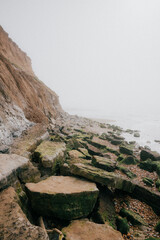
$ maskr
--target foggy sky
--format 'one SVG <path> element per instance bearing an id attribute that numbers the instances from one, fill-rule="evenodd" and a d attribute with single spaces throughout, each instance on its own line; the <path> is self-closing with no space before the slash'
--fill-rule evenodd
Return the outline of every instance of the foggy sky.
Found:
<path id="1" fill-rule="evenodd" d="M 42 81 L 59 95 L 62 106 L 65 110 L 73 108 L 78 109 L 90 109 L 100 111 L 107 114 L 113 113 L 121 113 L 125 114 L 141 112 L 152 114 L 160 114 L 160 109 L 159 105 L 160 99 L 160 0 L 0 0 L 0 23 L 10 36 L 19 46 L 23 50 L 31 57 L 34 72 Z"/>

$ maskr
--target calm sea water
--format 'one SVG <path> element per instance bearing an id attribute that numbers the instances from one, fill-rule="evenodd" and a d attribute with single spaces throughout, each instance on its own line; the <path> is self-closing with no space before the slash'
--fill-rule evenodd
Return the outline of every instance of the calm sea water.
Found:
<path id="1" fill-rule="evenodd" d="M 94 119 L 98 121 L 99 121 L 116 125 L 122 127 L 124 130 L 129 129 L 134 130 L 138 130 L 140 134 L 140 137 L 138 138 L 128 133 L 124 133 L 123 135 L 127 141 L 135 141 L 141 146 L 147 146 L 151 148 L 151 150 L 156 151 L 160 153 L 160 143 L 156 143 L 155 140 L 160 140 L 160 115 L 154 114 L 126 114 L 118 114 L 112 113 L 108 114 L 101 111 L 96 110 L 88 110 L 68 109 L 69 114 L 77 115 Z"/>

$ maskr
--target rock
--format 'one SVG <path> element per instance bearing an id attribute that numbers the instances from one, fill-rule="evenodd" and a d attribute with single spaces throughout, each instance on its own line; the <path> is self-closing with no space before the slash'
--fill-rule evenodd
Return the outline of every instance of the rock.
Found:
<path id="1" fill-rule="evenodd" d="M 94 155 L 103 156 L 103 152 L 101 150 L 94 146 L 90 144 L 87 144 L 86 146 L 90 155 Z"/>
<path id="2" fill-rule="evenodd" d="M 19 178 L 22 183 L 32 182 L 36 182 L 40 181 L 41 174 L 37 167 L 33 166 L 33 165 L 30 161 L 27 166 L 23 167 L 23 171 L 21 171 L 18 175 Z"/>
<path id="3" fill-rule="evenodd" d="M 72 174 L 78 176 L 80 176 L 100 184 L 104 186 L 110 187 L 110 188 L 122 190 L 128 192 L 133 192 L 135 185 L 131 181 L 126 179 L 121 176 L 117 176 L 117 175 L 111 172 L 108 172 L 104 170 L 97 168 L 88 164 L 79 163 L 75 163 L 70 166 L 69 171 Z"/>
<path id="4" fill-rule="evenodd" d="M 112 144 L 107 140 L 100 139 L 99 137 L 93 137 L 93 139 L 87 142 L 90 144 L 94 146 L 99 149 L 104 150 L 106 150 L 116 154 L 117 156 L 119 153 L 118 151 L 119 147 Z"/>
<path id="5" fill-rule="evenodd" d="M 137 132 L 135 132 L 134 135 L 134 137 L 140 137 L 140 134 Z"/>
<path id="6" fill-rule="evenodd" d="M 142 219 L 140 215 L 130 210 L 128 210 L 124 208 L 123 207 L 120 211 L 120 215 L 123 217 L 126 217 L 128 221 L 129 221 L 134 225 L 147 225 L 143 219 Z"/>
<path id="7" fill-rule="evenodd" d="M 148 159 L 150 159 L 154 161 L 160 161 L 160 154 L 159 154 L 156 152 L 151 151 L 143 149 L 142 148 L 140 155 L 141 160 L 144 161 Z"/>
<path id="8" fill-rule="evenodd" d="M 22 240 L 26 239 L 31 240 L 49 240 L 48 236 L 42 228 L 32 225 L 28 220 L 24 214 L 18 203 L 19 203 L 19 200 L 16 194 L 16 193 L 12 187 L 8 187 L 10 188 L 3 190 L 0 194 L 0 239 L 15 240 Z"/>
<path id="9" fill-rule="evenodd" d="M 70 220 L 82 217 L 85 217 L 89 215 L 93 209 L 97 200 L 98 194 L 99 192 L 95 184 L 90 182 L 73 177 L 57 176 L 52 176 L 38 183 L 27 183 L 26 186 L 28 195 L 31 202 L 32 208 L 36 211 L 38 215 L 55 217 L 61 219 Z"/>
<path id="10" fill-rule="evenodd" d="M 75 220 L 77 221 L 73 221 L 68 227 L 62 229 L 63 232 L 65 236 L 66 240 L 72 240 L 70 239 L 77 240 L 99 240 L 97 239 L 104 240 L 123 240 L 121 233 L 115 230 L 110 226 L 107 224 L 98 224 L 91 222 L 87 220 Z"/>
<path id="11" fill-rule="evenodd" d="M 121 232 L 123 234 L 127 234 L 129 231 L 129 227 L 128 223 L 126 219 L 119 216 L 118 216 L 116 220 L 117 230 Z"/>
<path id="12" fill-rule="evenodd" d="M 128 134 L 133 134 L 134 132 L 134 130 L 128 129 L 124 132 L 130 133 Z"/>
<path id="13" fill-rule="evenodd" d="M 36 149 L 32 157 L 32 160 L 36 162 L 40 162 L 44 168 L 54 168 L 57 162 L 63 159 L 65 150 L 66 150 L 65 143 L 61 142 L 43 141 Z"/>
<path id="14" fill-rule="evenodd" d="M 143 177 L 143 182 L 148 186 L 153 187 L 153 183 L 154 183 L 152 179 L 145 177 L 144 179 Z"/>
<path id="15" fill-rule="evenodd" d="M 129 156 L 125 158 L 120 161 L 121 164 L 132 165 L 136 165 L 137 164 L 137 160 L 132 156 Z"/>
<path id="16" fill-rule="evenodd" d="M 154 191 L 149 190 L 148 188 L 140 185 L 136 184 L 133 193 L 132 191 L 133 197 L 134 197 L 140 200 L 140 201 L 144 201 L 145 202 L 154 209 L 154 210 L 159 216 L 160 212 L 160 208 L 159 204 L 160 200 L 160 195 L 159 191 L 158 193 Z"/>
<path id="17" fill-rule="evenodd" d="M 115 170 L 116 166 L 116 161 L 114 161 L 110 159 L 98 156 L 93 156 L 92 163 L 94 166 L 105 170 L 111 172 L 113 172 Z"/>
<path id="18" fill-rule="evenodd" d="M 81 153 L 85 155 L 86 159 L 91 159 L 92 158 L 90 154 L 89 154 L 87 149 L 83 148 L 78 148 L 78 149 Z"/>
<path id="19" fill-rule="evenodd" d="M 122 146 L 119 147 L 120 152 L 124 154 L 131 155 L 133 155 L 133 150 L 128 147 L 122 145 Z"/>
<path id="20" fill-rule="evenodd" d="M 72 150 L 68 152 L 69 157 L 72 159 L 85 158 L 85 155 L 80 152 L 76 150 Z"/>
<path id="21" fill-rule="evenodd" d="M 77 139 L 73 137 L 72 138 L 68 140 L 67 145 L 67 150 L 79 149 L 77 148 L 81 147 L 83 148 L 83 146 L 84 142 L 81 140 Z"/>
<path id="22" fill-rule="evenodd" d="M 131 178 L 132 179 L 136 177 L 136 174 L 132 173 L 130 170 L 125 167 L 120 166 L 116 166 L 118 167 L 116 168 L 122 172 L 127 175 L 127 177 Z"/>
<path id="23" fill-rule="evenodd" d="M 3 146 L 0 146 L 0 154 L 3 153 L 4 154 L 9 153 L 9 147 L 5 145 L 1 145 Z"/>
<path id="24" fill-rule="evenodd" d="M 30 159 L 25 158 L 15 154 L 0 154 L 0 190 L 5 188 L 8 186 L 9 186 L 15 182 L 19 173 L 27 166 L 28 166 L 29 160 Z"/>
<path id="25" fill-rule="evenodd" d="M 157 167 L 157 162 L 153 162 L 151 159 L 147 159 L 147 160 L 140 162 L 138 165 L 140 168 L 150 172 L 156 171 Z"/>
<path id="26" fill-rule="evenodd" d="M 97 168 L 86 163 L 74 163 L 69 166 L 68 164 L 65 168 L 62 164 L 62 168 L 66 175 L 71 174 L 76 176 L 80 176 L 100 184 L 103 186 L 107 186 L 108 188 L 121 190 L 130 193 L 136 198 L 147 203 L 150 207 L 151 205 L 157 213 L 160 213 L 160 208 L 159 204 L 160 198 L 160 193 L 154 192 L 156 191 L 150 191 L 147 187 L 140 185 L 136 180 L 127 179 L 120 175 Z"/>
<path id="27" fill-rule="evenodd" d="M 112 138 L 114 139 L 111 138 L 110 140 L 111 144 L 115 145 L 119 145 L 122 144 L 123 141 L 121 140 L 116 139 Z"/>
<path id="28" fill-rule="evenodd" d="M 116 216 L 115 207 L 113 199 L 113 195 L 111 191 L 105 187 L 99 187 L 100 193 L 99 192 L 98 202 L 98 206 L 94 211 L 91 216 L 93 221 L 93 222 L 101 224 L 108 223 L 115 229 L 116 229 Z"/>

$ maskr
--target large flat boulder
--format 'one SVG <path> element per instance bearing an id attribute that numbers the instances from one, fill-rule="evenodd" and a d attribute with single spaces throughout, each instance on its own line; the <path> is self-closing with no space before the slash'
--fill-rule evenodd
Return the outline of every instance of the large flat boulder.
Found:
<path id="1" fill-rule="evenodd" d="M 18 204 L 19 200 L 15 191 L 14 188 L 10 187 L 7 189 L 3 190 L 0 194 L 0 239 L 9 240 L 25 240 L 23 239 L 32 240 L 49 240 L 48 236 L 47 235 L 42 228 L 32 225 L 28 220 L 22 210 Z"/>
<path id="2" fill-rule="evenodd" d="M 5 188 L 10 185 L 13 184 L 16 179 L 18 174 L 28 165 L 29 161 L 29 159 L 23 157 L 15 154 L 0 154 L 0 190 Z"/>
<path id="3" fill-rule="evenodd" d="M 62 229 L 62 230 L 65 235 L 65 239 L 68 240 L 72 240 L 70 239 L 77 240 L 100 240 L 123 240 L 121 233 L 115 230 L 110 226 L 107 224 L 97 224 L 93 222 L 91 222 L 87 220 L 75 220 L 67 227 Z"/>
<path id="4" fill-rule="evenodd" d="M 33 155 L 33 161 L 40 162 L 44 168 L 52 168 L 56 161 L 62 159 L 64 157 L 64 153 L 66 149 L 65 144 L 66 143 L 60 142 L 54 142 L 45 140 L 37 147 Z"/>
<path id="5" fill-rule="evenodd" d="M 69 220 L 88 216 L 93 209 L 97 200 L 98 194 L 99 192 L 95 184 L 88 181 L 82 180 L 78 178 L 66 176 L 52 176 L 38 183 L 26 183 L 27 192 L 28 196 L 31 201 L 32 208 L 40 215 L 45 216 L 51 216 L 56 217 L 60 219 L 65 219 Z"/>
<path id="6" fill-rule="evenodd" d="M 74 174 L 72 175 L 83 177 L 97 183 L 99 183 L 104 186 L 110 187 L 110 188 L 122 190 L 127 192 L 132 193 L 135 187 L 135 185 L 132 181 L 125 178 L 112 172 L 109 172 L 99 168 L 92 166 L 88 164 L 80 163 L 74 163 L 70 166 L 66 166 L 68 169 L 65 170 L 69 172 L 69 173 Z M 63 168 L 65 168 L 65 166 L 61 167 Z M 63 169 L 64 172 L 65 169 Z"/>

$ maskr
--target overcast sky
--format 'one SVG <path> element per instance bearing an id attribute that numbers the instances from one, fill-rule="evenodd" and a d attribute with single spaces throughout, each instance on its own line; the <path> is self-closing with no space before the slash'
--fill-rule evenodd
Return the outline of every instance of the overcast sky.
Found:
<path id="1" fill-rule="evenodd" d="M 144 112 L 160 114 L 160 9 L 160 0 L 0 0 L 0 23 L 14 41 L 29 55 L 32 60 L 33 69 L 36 74 L 42 81 L 59 95 L 61 104 L 65 110 L 72 109 L 79 109 L 100 111 L 104 114 L 110 114 L 121 113 L 125 115 L 131 113 Z"/>

